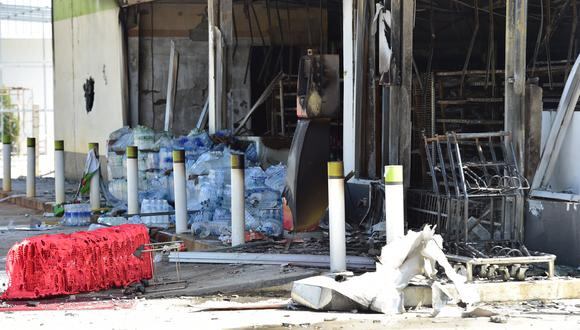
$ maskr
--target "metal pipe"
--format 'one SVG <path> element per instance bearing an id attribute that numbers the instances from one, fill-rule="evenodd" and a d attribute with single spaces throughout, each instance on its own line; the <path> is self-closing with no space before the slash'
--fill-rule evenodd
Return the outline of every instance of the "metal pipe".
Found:
<path id="1" fill-rule="evenodd" d="M 386 243 L 388 244 L 399 238 L 404 236 L 404 198 L 403 175 L 403 166 L 399 165 L 386 165 L 384 174 L 385 186 L 385 204 L 386 226 Z"/>
<path id="2" fill-rule="evenodd" d="M 55 201 L 56 205 L 60 205 L 65 203 L 65 170 L 64 147 L 64 140 L 56 140 L 54 145 L 55 153 Z"/>
<path id="3" fill-rule="evenodd" d="M 138 194 L 138 148 L 135 146 L 128 146 L 126 151 L 127 159 L 127 190 L 128 212 L 130 214 L 140 213 Z"/>
<path id="4" fill-rule="evenodd" d="M 27 166 L 26 189 L 26 196 L 31 198 L 36 196 L 36 163 L 35 165 L 36 159 L 35 155 L 36 151 L 36 139 L 29 137 L 27 140 Z"/>
<path id="5" fill-rule="evenodd" d="M 2 138 L 3 142 L 3 191 L 10 192 L 12 187 L 11 182 L 11 151 L 12 147 L 11 142 L 11 137 L 7 134 L 3 134 Z"/>
<path id="6" fill-rule="evenodd" d="M 94 211 L 100 209 L 101 205 L 100 204 L 100 163 L 99 167 L 96 173 L 91 177 L 90 184 L 90 202 L 91 210 Z M 99 143 L 89 143 L 88 148 L 89 146 L 89 151 L 94 151 L 97 162 L 99 162 Z"/>
<path id="7" fill-rule="evenodd" d="M 252 253 L 208 252 L 170 252 L 169 257 L 169 262 L 194 263 L 227 264 L 251 264 L 274 265 L 286 264 L 316 267 L 328 267 L 330 259 L 329 255 L 312 255 L 290 254 L 274 254 Z M 347 269 L 374 269 L 375 265 L 375 261 L 371 258 L 358 256 L 349 256 L 346 258 L 347 264 Z"/>
<path id="8" fill-rule="evenodd" d="M 344 167 L 347 172 L 355 170 L 356 156 L 356 128 L 354 100 L 354 34 L 353 23 L 354 15 L 353 0 L 342 0 L 342 41 L 343 47 L 342 51 L 343 67 L 343 125 L 342 129 L 343 137 L 343 155 Z"/>
<path id="9" fill-rule="evenodd" d="M 245 175 L 244 170 L 245 166 L 244 161 L 244 155 L 240 154 L 231 154 L 231 222 L 232 220 L 231 229 L 231 241 L 232 246 L 237 246 L 245 243 L 245 182 L 244 177 Z"/>
<path id="10" fill-rule="evenodd" d="M 186 184 L 185 161 L 185 155 L 184 150 L 175 150 L 173 153 L 173 169 L 174 183 L 176 230 L 176 234 L 187 233 L 187 207 Z"/>
<path id="11" fill-rule="evenodd" d="M 329 232 L 330 254 L 330 272 L 342 272 L 346 271 L 346 252 L 345 213 L 345 195 L 343 162 L 328 162 L 328 186 Z"/>

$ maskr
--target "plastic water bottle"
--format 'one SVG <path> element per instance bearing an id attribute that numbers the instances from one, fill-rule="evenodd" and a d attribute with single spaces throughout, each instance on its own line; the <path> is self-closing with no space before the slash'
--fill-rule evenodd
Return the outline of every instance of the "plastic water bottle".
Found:
<path id="1" fill-rule="evenodd" d="M 72 218 L 71 225 L 74 226 L 78 226 L 80 221 L 79 220 L 79 208 L 77 204 L 74 204 L 73 207 L 72 214 Z"/>
<path id="2" fill-rule="evenodd" d="M 201 238 L 207 238 L 211 233 L 210 229 L 207 222 L 194 222 L 191 226 L 191 231 L 194 236 Z"/>

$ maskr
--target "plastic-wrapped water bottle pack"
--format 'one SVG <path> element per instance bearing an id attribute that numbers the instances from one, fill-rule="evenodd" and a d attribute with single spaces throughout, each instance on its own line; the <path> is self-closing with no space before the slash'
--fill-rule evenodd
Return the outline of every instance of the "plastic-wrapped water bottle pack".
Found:
<path id="1" fill-rule="evenodd" d="M 161 215 L 143 216 L 143 214 L 168 212 L 173 211 L 173 208 L 168 204 L 167 200 L 161 199 L 144 199 L 141 205 L 141 219 L 142 223 L 150 227 L 168 228 L 170 224 L 170 215 Z"/>
<path id="2" fill-rule="evenodd" d="M 66 204 L 64 208 L 65 208 L 64 215 L 62 222 L 63 225 L 68 226 L 89 226 L 91 219 L 91 209 L 90 204 Z"/>

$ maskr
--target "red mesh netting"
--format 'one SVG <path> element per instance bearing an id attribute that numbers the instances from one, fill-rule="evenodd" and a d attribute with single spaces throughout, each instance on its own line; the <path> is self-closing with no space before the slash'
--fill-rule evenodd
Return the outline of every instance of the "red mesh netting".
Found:
<path id="1" fill-rule="evenodd" d="M 120 226 L 70 234 L 43 235 L 29 238 L 13 246 L 8 253 L 6 261 L 6 270 L 9 277 L 9 287 L 0 298 L 5 300 L 18 299 L 25 299 L 93 291 L 125 286 L 143 279 L 150 279 L 152 275 L 151 253 L 144 253 L 139 257 L 132 255 L 139 247 L 150 243 L 148 229 L 142 225 L 127 224 Z"/>

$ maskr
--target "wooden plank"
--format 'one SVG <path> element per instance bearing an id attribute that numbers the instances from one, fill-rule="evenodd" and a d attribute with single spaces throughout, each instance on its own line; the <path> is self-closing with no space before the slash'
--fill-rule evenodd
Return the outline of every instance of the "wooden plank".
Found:
<path id="1" fill-rule="evenodd" d="M 171 39 L 171 45 L 169 61 L 168 84 L 166 98 L 166 105 L 164 123 L 164 131 L 169 132 L 173 125 L 173 115 L 175 100 L 177 84 L 178 72 L 179 59 L 179 55 L 175 47 L 175 42 Z"/>

